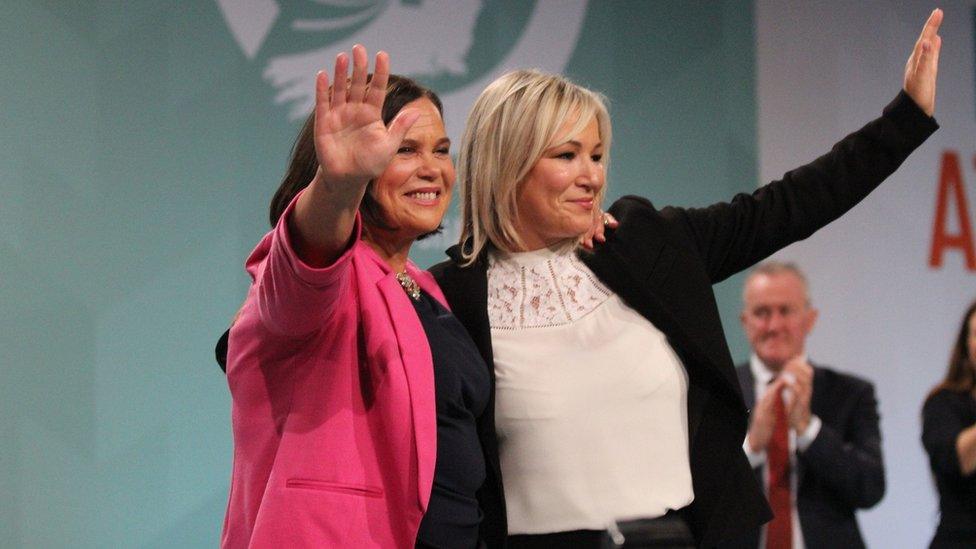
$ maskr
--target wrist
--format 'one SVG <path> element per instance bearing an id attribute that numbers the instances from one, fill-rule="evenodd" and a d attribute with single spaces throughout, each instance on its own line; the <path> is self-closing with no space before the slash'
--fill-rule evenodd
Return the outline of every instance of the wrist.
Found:
<path id="1" fill-rule="evenodd" d="M 816 416 L 811 414 L 809 417 L 807 427 L 802 431 L 797 430 L 796 437 L 796 443 L 797 451 L 802 452 L 806 451 L 818 436 L 822 427 L 822 421 Z"/>
<path id="2" fill-rule="evenodd" d="M 320 186 L 328 189 L 332 192 L 354 192 L 363 190 L 371 179 L 363 174 L 339 173 L 329 173 L 323 166 L 319 165 L 315 174 L 309 186 Z"/>

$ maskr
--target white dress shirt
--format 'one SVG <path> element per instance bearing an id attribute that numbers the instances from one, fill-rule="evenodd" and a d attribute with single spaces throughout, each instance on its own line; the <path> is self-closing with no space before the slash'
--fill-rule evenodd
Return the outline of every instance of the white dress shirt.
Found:
<path id="1" fill-rule="evenodd" d="M 805 549 L 796 503 L 798 483 L 797 470 L 797 452 L 803 452 L 811 445 L 818 435 L 822 425 L 820 418 L 812 414 L 806 430 L 801 434 L 792 429 L 789 430 L 790 465 L 790 484 L 793 549 Z M 776 375 L 753 353 L 749 364 L 754 380 L 754 392 L 756 405 L 762 399 L 767 387 Z M 746 439 L 743 444 L 743 448 L 753 469 L 765 465 L 767 456 L 766 451 L 753 452 L 749 443 L 747 434 Z M 763 468 L 763 479 L 764 491 L 768 491 L 768 472 Z M 765 543 L 766 527 L 762 528 L 759 547 L 764 549 Z M 792 392 L 788 389 L 783 392 L 784 404 L 792 398 Z M 806 356 L 801 357 L 806 362 Z"/>

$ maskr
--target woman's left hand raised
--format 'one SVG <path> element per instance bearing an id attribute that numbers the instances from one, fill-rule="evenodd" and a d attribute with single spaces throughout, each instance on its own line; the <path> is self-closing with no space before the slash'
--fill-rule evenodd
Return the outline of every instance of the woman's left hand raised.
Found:
<path id="1" fill-rule="evenodd" d="M 935 110 L 938 63 L 942 40 L 938 33 L 939 28 L 943 19 L 943 13 L 941 9 L 935 9 L 929 16 L 906 64 L 904 79 L 904 90 L 927 115 L 933 116 Z"/>

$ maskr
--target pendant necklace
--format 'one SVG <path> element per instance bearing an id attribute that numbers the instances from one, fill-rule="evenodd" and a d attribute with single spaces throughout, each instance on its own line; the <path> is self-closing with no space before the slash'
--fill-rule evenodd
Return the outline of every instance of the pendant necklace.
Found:
<path id="1" fill-rule="evenodd" d="M 404 270 L 395 274 L 395 278 L 410 298 L 416 301 L 420 301 L 420 287 L 416 281 Z"/>

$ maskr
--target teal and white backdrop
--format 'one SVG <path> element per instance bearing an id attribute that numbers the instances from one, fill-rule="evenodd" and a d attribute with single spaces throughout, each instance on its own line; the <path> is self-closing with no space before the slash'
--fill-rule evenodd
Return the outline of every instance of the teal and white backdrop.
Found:
<path id="1" fill-rule="evenodd" d="M 526 66 L 561 72 L 609 96 L 616 134 L 609 197 L 637 192 L 659 204 L 701 206 L 748 190 L 823 151 L 836 138 L 874 116 L 899 87 L 903 61 L 931 4 L 918 1 L 821 2 L 524 0 L 323 0 L 69 1 L 4 2 L 0 26 L 0 525 L 0 547 L 210 547 L 218 543 L 231 465 L 229 394 L 212 354 L 213 343 L 236 310 L 248 286 L 242 260 L 267 228 L 267 204 L 285 168 L 289 147 L 310 104 L 313 74 L 356 42 L 391 51 L 393 70 L 416 77 L 442 93 L 450 135 L 459 137 L 468 107 L 483 85 L 505 70 Z M 935 499 L 917 436 L 921 398 L 943 369 L 952 332 L 966 300 L 976 297 L 976 265 L 968 263 L 966 229 L 974 224 L 974 1 L 947 1 L 939 116 L 944 128 L 883 188 L 834 228 L 782 253 L 807 267 L 823 317 L 809 349 L 812 357 L 871 378 L 879 386 L 889 478 L 888 497 L 863 519 L 865 533 L 872 546 L 922 547 L 935 524 Z M 737 322 L 740 276 L 716 287 L 730 344 L 738 360 L 749 352 Z M 457 231 L 457 215 L 450 213 L 445 234 L 415 249 L 414 259 L 424 267 L 440 260 Z M 939 248 L 932 253 L 940 181 L 947 197 Z"/>

